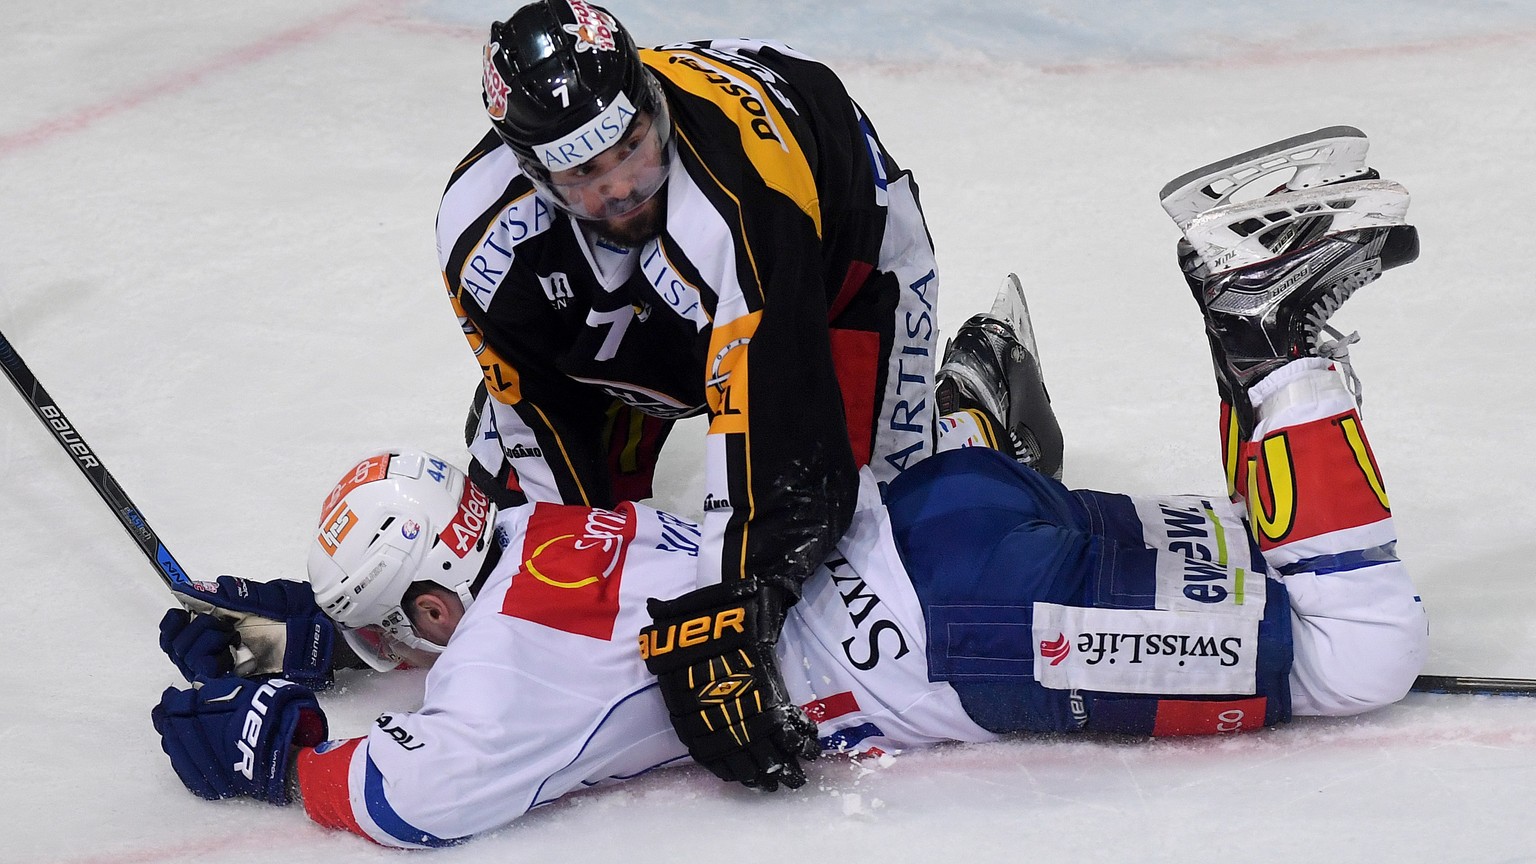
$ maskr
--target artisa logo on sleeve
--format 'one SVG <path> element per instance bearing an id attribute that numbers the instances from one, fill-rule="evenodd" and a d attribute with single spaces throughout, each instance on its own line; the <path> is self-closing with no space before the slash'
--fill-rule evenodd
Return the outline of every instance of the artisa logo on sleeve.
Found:
<path id="1" fill-rule="evenodd" d="M 1099 609 L 1036 603 L 1033 610 L 1033 631 L 1038 641 L 1033 671 L 1037 682 L 1050 689 L 1080 689 L 1118 693 L 1184 695 L 1211 694 L 1249 694 L 1254 692 L 1258 639 L 1258 621 L 1239 616 L 1168 610 Z"/>

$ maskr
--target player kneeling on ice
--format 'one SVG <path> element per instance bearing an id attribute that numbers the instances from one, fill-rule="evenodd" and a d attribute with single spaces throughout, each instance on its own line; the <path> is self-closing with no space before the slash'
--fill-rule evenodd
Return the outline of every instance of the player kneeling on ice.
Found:
<path id="1" fill-rule="evenodd" d="M 1058 441 L 1017 283 L 1007 284 L 993 313 L 969 320 L 946 353 L 940 386 L 951 430 L 938 454 L 889 483 L 884 500 L 866 473 L 853 526 L 777 626 L 751 615 L 750 585 L 694 591 L 699 528 L 691 521 L 634 503 L 607 510 L 539 503 L 496 512 L 458 470 L 429 454 L 400 450 L 363 459 L 331 492 L 309 561 L 316 606 L 272 616 L 306 624 L 281 661 L 268 666 L 324 680 L 332 661 L 309 650 L 316 607 L 336 622 L 346 646 L 381 669 L 410 656 L 432 664 L 421 711 L 383 713 L 365 736 L 332 741 L 311 691 L 289 682 L 228 676 L 232 630 L 173 612 L 162 630 L 167 653 L 202 687 L 167 690 L 152 715 L 176 772 L 204 798 L 246 795 L 280 803 L 300 799 L 313 820 L 395 846 L 445 845 L 502 825 L 561 795 L 693 759 L 720 775 L 768 789 L 805 782 L 799 763 L 820 751 L 885 752 L 944 741 L 986 741 L 1013 732 L 1220 733 L 1256 728 L 1302 715 L 1349 715 L 1390 704 L 1406 694 L 1425 658 L 1426 618 L 1395 548 L 1392 514 L 1345 375 L 1342 340 L 1324 341 L 1327 317 L 1355 290 L 1418 254 L 1415 230 L 1403 223 L 1407 194 L 1363 167 L 1364 136 L 1339 126 L 1217 163 L 1169 184 L 1163 202 L 1185 233 L 1180 258 L 1203 315 L 1224 402 L 1223 447 L 1231 487 L 1227 496 L 1136 497 L 1068 488 L 991 448 L 953 446 L 1013 434 Z M 1235 201 L 1235 192 L 1285 170 L 1292 176 L 1260 203 Z M 819 743 L 806 749 L 774 736 L 787 725 Z M 256 587 L 230 579 L 226 592 L 250 606 Z M 758 674 L 771 651 L 784 678 Z"/>

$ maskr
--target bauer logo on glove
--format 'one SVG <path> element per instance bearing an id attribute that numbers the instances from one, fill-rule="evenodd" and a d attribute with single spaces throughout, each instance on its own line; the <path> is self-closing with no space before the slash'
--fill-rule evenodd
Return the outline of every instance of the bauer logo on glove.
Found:
<path id="1" fill-rule="evenodd" d="M 812 759 L 819 753 L 816 724 L 789 700 L 775 657 L 775 647 L 790 597 L 784 590 L 751 580 L 708 586 L 669 601 L 651 600 L 647 607 L 655 623 L 640 633 L 640 651 L 649 670 L 656 676 L 678 737 L 686 745 L 692 758 L 722 779 L 770 791 L 782 784 L 794 789 L 806 782 L 800 761 Z"/>
<path id="2" fill-rule="evenodd" d="M 719 643 L 732 632 L 741 637 L 746 636 L 745 625 L 746 613 L 744 607 L 733 608 L 670 625 L 663 630 L 658 627 L 645 630 L 640 635 L 640 650 L 642 658 L 647 660 L 670 653 L 677 649 L 686 649 L 712 641 Z"/>
<path id="3" fill-rule="evenodd" d="M 258 682 L 234 676 L 210 680 L 199 679 L 199 686 L 189 689 L 166 688 L 150 717 L 176 773 L 191 792 L 207 799 L 246 796 L 276 804 L 288 804 L 289 748 L 315 746 L 327 737 L 326 717 L 308 688 L 280 679 Z"/>

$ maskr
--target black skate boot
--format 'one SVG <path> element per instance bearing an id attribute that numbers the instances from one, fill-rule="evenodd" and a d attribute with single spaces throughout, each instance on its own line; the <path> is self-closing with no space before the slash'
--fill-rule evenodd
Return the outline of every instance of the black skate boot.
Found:
<path id="1" fill-rule="evenodd" d="M 1383 271 L 1412 262 L 1419 255 L 1416 228 L 1398 223 L 1335 233 L 1269 260 L 1208 277 L 1201 284 L 1200 298 L 1205 315 L 1207 332 L 1223 366 L 1219 371 L 1236 393 L 1242 393 L 1272 371 L 1301 356 L 1324 356 L 1322 345 L 1325 331 L 1341 336 L 1326 326 L 1329 319 L 1353 293 L 1378 278 Z"/>
<path id="2" fill-rule="evenodd" d="M 1198 169 L 1171 182 L 1162 190 L 1163 205 L 1186 235 L 1179 245 L 1180 267 L 1203 313 L 1221 396 L 1236 409 L 1244 435 L 1254 426 L 1246 390 L 1270 372 L 1301 356 L 1329 356 L 1347 362 L 1347 345 L 1358 337 L 1344 336 L 1327 325 L 1328 319 L 1352 294 L 1387 270 L 1413 261 L 1418 255 L 1417 230 L 1403 222 L 1409 200 L 1406 190 L 1363 165 L 1368 141 L 1353 127 L 1332 127 L 1283 141 Z M 1291 178 L 1265 197 L 1232 204 L 1242 189 L 1271 182 L 1282 171 Z"/>
<path id="3" fill-rule="evenodd" d="M 1023 464 L 1056 479 L 1061 479 L 1064 447 L 1062 435 L 1043 382 L 1035 341 L 1019 278 L 1010 273 L 1001 288 L 990 312 L 971 317 L 948 344 L 936 380 L 936 399 L 940 415 L 968 409 L 980 411 L 999 432 L 1001 448 Z"/>

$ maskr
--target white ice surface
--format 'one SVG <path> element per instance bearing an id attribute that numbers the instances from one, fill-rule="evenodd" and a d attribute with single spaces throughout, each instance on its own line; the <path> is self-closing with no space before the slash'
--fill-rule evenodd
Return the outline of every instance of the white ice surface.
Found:
<path id="1" fill-rule="evenodd" d="M 1530 204 L 1536 181 L 1536 2 L 1111 0 L 834 3 L 689 0 L 615 7 L 644 44 L 728 34 L 775 37 L 834 62 L 901 162 L 916 172 L 942 265 L 944 331 L 986 305 L 1004 272 L 1025 277 L 1074 485 L 1141 493 L 1219 489 L 1212 388 L 1198 320 L 1171 258 L 1175 232 L 1154 197 L 1164 181 L 1205 162 L 1309 129 L 1347 122 L 1372 135 L 1372 163 L 1412 191 L 1423 258 L 1358 294 L 1335 321 L 1365 334 L 1355 352 L 1373 444 L 1387 477 L 1406 557 L 1433 617 L 1430 672 L 1536 677 L 1536 600 L 1532 370 L 1536 317 Z M 297 578 L 322 495 L 359 454 L 397 443 L 455 454 L 476 370 L 440 290 L 431 230 L 437 198 L 450 169 L 481 133 L 479 45 L 484 25 L 512 3 L 314 0 L 1 2 L 0 36 L 0 326 L 189 571 Z M 801 792 L 760 797 L 685 768 L 560 803 L 439 858 L 455 862 L 653 860 L 710 861 L 1536 861 L 1536 701 L 1415 695 L 1387 711 L 1348 721 L 1307 721 L 1241 738 L 1150 742 L 1031 740 L 905 754 L 870 772 L 828 759 Z M 0 393 L 0 569 L 9 592 L 0 656 L 0 862 L 399 861 L 394 854 L 256 802 L 204 803 L 185 793 L 160 751 L 147 711 L 176 674 L 155 648 L 155 624 L 170 600 L 123 531 L 19 398 Z M 413 707 L 420 676 L 350 677 L 325 701 L 337 734 L 360 733 L 380 709 Z M 697 424 L 671 444 L 658 499 L 688 513 L 699 492 Z"/>

